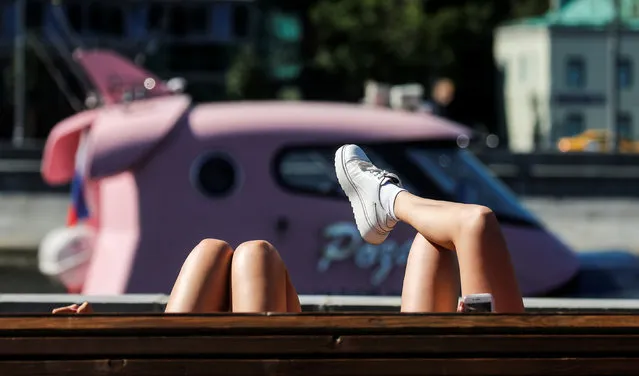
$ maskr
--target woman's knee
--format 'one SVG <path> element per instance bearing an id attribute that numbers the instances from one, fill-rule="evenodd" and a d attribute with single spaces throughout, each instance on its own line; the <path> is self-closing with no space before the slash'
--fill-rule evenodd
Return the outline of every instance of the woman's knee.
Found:
<path id="1" fill-rule="evenodd" d="M 233 250 L 231 246 L 226 242 L 221 240 L 215 239 L 207 238 L 200 241 L 197 246 L 193 249 L 189 255 L 189 258 L 195 258 L 201 260 L 214 260 L 224 258 L 229 258 L 233 255 Z"/>
<path id="2" fill-rule="evenodd" d="M 500 226 L 493 211 L 488 207 L 480 205 L 464 205 L 460 212 L 460 229 L 465 233 L 470 233 L 479 234 L 496 229 Z"/>
<path id="3" fill-rule="evenodd" d="M 234 252 L 232 266 L 233 269 L 243 269 L 251 267 L 252 268 L 256 267 L 260 269 L 270 270 L 283 268 L 283 263 L 278 252 L 272 244 L 264 240 L 255 240 L 245 242 L 238 246 Z"/>
<path id="4" fill-rule="evenodd" d="M 266 260 L 273 261 L 271 260 L 279 261 L 280 257 L 277 251 L 273 245 L 267 241 L 263 240 L 251 240 L 253 241 L 248 241 L 241 244 L 237 247 L 234 253 L 234 260 L 244 261 L 245 260 Z"/>

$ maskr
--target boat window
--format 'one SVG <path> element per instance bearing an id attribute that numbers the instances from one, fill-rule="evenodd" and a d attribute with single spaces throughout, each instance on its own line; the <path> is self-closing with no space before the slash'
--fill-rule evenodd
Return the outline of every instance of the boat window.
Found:
<path id="1" fill-rule="evenodd" d="M 500 181 L 493 176 L 491 171 L 486 167 L 470 152 L 463 149 L 450 148 L 406 147 L 406 153 L 410 160 L 421 168 L 423 172 L 431 177 L 436 183 L 453 201 L 483 205 L 492 209 L 496 214 L 534 223 L 538 223 L 535 217 L 521 205 L 515 195 Z"/>
<path id="2" fill-rule="evenodd" d="M 235 165 L 229 157 L 220 153 L 207 153 L 196 159 L 191 169 L 191 181 L 193 186 L 201 193 L 205 196 L 213 198 L 229 196 L 237 185 L 238 177 L 238 173 Z"/>
<path id="3" fill-rule="evenodd" d="M 276 160 L 275 167 L 276 178 L 282 186 L 291 191 L 299 193 L 313 194 L 322 196 L 345 197 L 337 179 L 334 166 L 334 154 L 339 145 L 332 147 L 326 147 L 320 146 L 300 147 L 283 151 Z M 398 169 L 391 165 L 382 157 L 372 149 L 363 147 L 371 159 L 378 167 L 397 173 L 406 188 L 415 191 L 412 183 L 405 178 Z"/>

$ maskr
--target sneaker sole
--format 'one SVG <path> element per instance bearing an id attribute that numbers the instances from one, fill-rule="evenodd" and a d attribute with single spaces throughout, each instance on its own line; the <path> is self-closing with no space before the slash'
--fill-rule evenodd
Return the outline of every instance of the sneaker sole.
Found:
<path id="1" fill-rule="evenodd" d="M 377 245 L 383 243 L 390 233 L 381 234 L 376 230 L 374 225 L 369 223 L 366 215 L 366 211 L 361 199 L 358 191 L 348 175 L 345 164 L 344 157 L 345 146 L 342 146 L 337 150 L 335 158 L 335 168 L 338 181 L 348 198 L 354 214 L 356 225 L 363 239 L 368 243 Z M 367 225 L 372 230 L 366 232 L 361 230 Z"/>

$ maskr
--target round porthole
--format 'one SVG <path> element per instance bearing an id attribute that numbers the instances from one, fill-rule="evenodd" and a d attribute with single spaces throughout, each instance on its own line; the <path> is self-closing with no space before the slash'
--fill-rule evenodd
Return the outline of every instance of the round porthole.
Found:
<path id="1" fill-rule="evenodd" d="M 202 194 L 208 197 L 220 197 L 229 195 L 237 183 L 237 172 L 235 166 L 227 156 L 217 153 L 210 153 L 202 156 L 195 161 L 191 173 L 191 178 L 194 185 Z"/>

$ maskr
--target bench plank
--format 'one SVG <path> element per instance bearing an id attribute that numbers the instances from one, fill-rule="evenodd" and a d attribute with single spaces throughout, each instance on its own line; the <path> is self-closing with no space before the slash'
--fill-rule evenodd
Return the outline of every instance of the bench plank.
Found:
<path id="1" fill-rule="evenodd" d="M 636 375 L 639 368 L 639 315 L 610 314 L 506 315 L 319 314 L 213 315 L 174 315 L 0 316 L 0 375 L 41 375 L 45 376 L 76 375 L 162 376 L 166 375 L 335 376 L 382 375 L 386 376 L 433 375 L 533 376 L 568 375 Z"/>
<path id="2" fill-rule="evenodd" d="M 512 315 L 484 314 L 463 315 L 451 314 L 364 314 L 340 313 L 323 314 L 312 313 L 308 314 L 233 314 L 177 315 L 162 314 L 126 315 L 57 316 L 45 315 L 21 316 L 5 315 L 0 317 L 0 336 L 6 336 L 19 331 L 37 331 L 42 333 L 73 334 L 78 331 L 88 332 L 92 331 L 131 332 L 150 334 L 154 332 L 165 334 L 178 331 L 188 331 L 224 333 L 234 333 L 250 331 L 255 334 L 273 332 L 301 331 L 318 333 L 339 330 L 375 332 L 413 333 L 417 332 L 441 332 L 452 333 L 476 329 L 486 332 L 518 331 L 537 332 L 541 330 L 560 330 L 566 332 L 590 331 L 594 330 L 603 331 L 609 330 L 639 333 L 639 315 L 625 314 L 530 314 Z"/>
<path id="3" fill-rule="evenodd" d="M 400 335 L 282 336 L 180 336 L 158 337 L 111 337 L 107 336 L 93 337 L 16 337 L 0 338 L 0 359 L 61 357 L 71 358 L 104 357 L 189 357 L 226 358 L 230 356 L 252 358 L 259 356 L 299 356 L 316 357 L 352 355 L 382 355 L 397 354 L 407 357 L 420 357 L 484 355 L 497 356 L 538 356 L 607 357 L 621 354 L 639 356 L 639 335 L 491 335 L 469 334 L 465 335 Z"/>
<path id="4" fill-rule="evenodd" d="M 293 359 L 287 360 L 268 359 L 262 360 L 191 360 L 178 359 L 156 360 L 131 360 L 127 359 L 115 360 L 56 361 L 35 362 L 31 361 L 12 361 L 0 362 L 0 368 L 3 376 L 65 375 L 74 376 L 101 375 L 136 376 L 142 375 L 165 376 L 255 376 L 266 375 L 291 376 L 295 375 L 314 376 L 448 376 L 456 375 L 479 376 L 535 376 L 539 375 L 566 376 L 572 375 L 589 376 L 635 376 L 639 367 L 639 360 L 624 358 L 591 359 L 520 359 L 418 359 L 342 359 L 320 360 Z"/>

